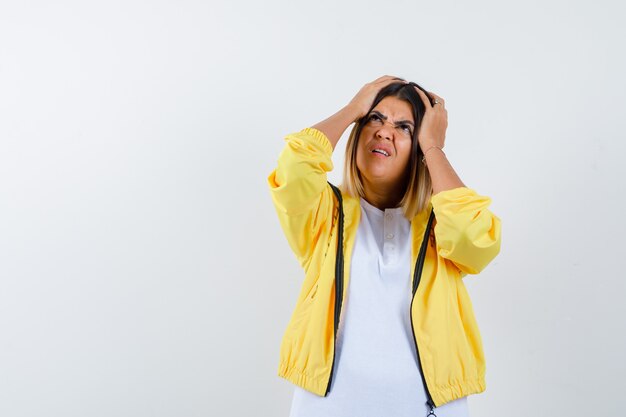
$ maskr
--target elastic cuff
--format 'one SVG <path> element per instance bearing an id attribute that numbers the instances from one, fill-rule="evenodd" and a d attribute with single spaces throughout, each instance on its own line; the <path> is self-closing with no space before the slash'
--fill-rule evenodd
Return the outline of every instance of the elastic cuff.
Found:
<path id="1" fill-rule="evenodd" d="M 463 197 L 476 196 L 477 192 L 473 189 L 466 187 L 463 186 L 455 188 L 441 191 L 431 196 L 431 202 L 433 206 L 437 206 L 441 204 L 446 200 L 456 200 Z"/>
<path id="2" fill-rule="evenodd" d="M 323 148 L 325 152 L 332 155 L 333 149 L 331 142 L 325 134 L 319 130 L 311 127 L 308 127 L 301 130 L 301 134 L 302 133 L 306 134 L 314 138 Z"/>

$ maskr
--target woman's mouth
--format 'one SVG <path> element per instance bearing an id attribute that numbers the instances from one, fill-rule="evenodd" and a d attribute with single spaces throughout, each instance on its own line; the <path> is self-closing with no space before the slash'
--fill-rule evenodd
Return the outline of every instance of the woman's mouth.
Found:
<path id="1" fill-rule="evenodd" d="M 375 156 L 382 158 L 386 158 L 389 157 L 389 154 L 385 151 L 381 149 L 375 149 L 371 151 L 374 155 Z"/>

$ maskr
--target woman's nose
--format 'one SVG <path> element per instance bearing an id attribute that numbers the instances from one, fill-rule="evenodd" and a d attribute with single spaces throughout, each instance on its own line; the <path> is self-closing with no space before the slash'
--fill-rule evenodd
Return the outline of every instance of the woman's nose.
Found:
<path id="1" fill-rule="evenodd" d="M 393 136 L 393 130 L 386 124 L 382 126 L 381 126 L 376 133 L 377 137 L 385 139 L 391 139 Z"/>

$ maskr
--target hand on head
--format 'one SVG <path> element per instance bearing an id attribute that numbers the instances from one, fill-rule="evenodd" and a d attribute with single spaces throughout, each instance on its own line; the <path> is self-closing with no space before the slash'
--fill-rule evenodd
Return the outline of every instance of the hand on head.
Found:
<path id="1" fill-rule="evenodd" d="M 445 108 L 445 100 L 432 92 L 428 92 L 429 96 L 434 97 L 433 104 L 425 92 L 414 83 L 395 76 L 386 75 L 364 85 L 349 103 L 348 106 L 352 107 L 357 115 L 355 122 L 366 115 L 380 90 L 393 83 L 400 82 L 411 84 L 421 98 L 425 108 L 425 113 L 422 119 L 418 132 L 418 139 L 419 145 L 423 152 L 434 146 L 443 149 L 445 140 L 445 133 L 448 125 L 447 118 L 447 111 Z"/>
<path id="2" fill-rule="evenodd" d="M 443 99 L 437 95 L 431 92 L 428 93 L 435 98 L 435 104 L 431 105 L 430 101 L 425 93 L 417 87 L 414 87 L 421 98 L 426 110 L 421 122 L 418 132 L 418 139 L 420 147 L 423 152 L 434 146 L 443 149 L 445 140 L 445 133 L 448 125 L 447 116 L 447 111 L 445 108 L 445 103 Z"/>
<path id="3" fill-rule="evenodd" d="M 409 83 L 402 78 L 386 75 L 364 85 L 350 102 L 348 105 L 354 107 L 358 115 L 357 120 L 366 115 L 379 91 L 388 85 L 400 81 L 405 83 Z"/>

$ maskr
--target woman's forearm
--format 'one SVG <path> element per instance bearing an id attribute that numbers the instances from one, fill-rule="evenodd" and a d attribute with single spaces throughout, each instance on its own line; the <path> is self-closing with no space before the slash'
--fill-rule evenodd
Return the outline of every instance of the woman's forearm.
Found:
<path id="1" fill-rule="evenodd" d="M 438 149 L 434 149 L 429 152 L 427 152 L 425 157 L 432 184 L 433 192 L 432 190 L 433 195 L 443 191 L 459 187 L 465 187 L 465 186 L 448 160 L 444 152 Z"/>
<path id="2" fill-rule="evenodd" d="M 336 113 L 324 120 L 312 126 L 314 128 L 324 133 L 330 141 L 334 150 L 337 144 L 347 127 L 354 122 L 359 117 L 358 110 L 349 105 L 347 105 Z"/>

